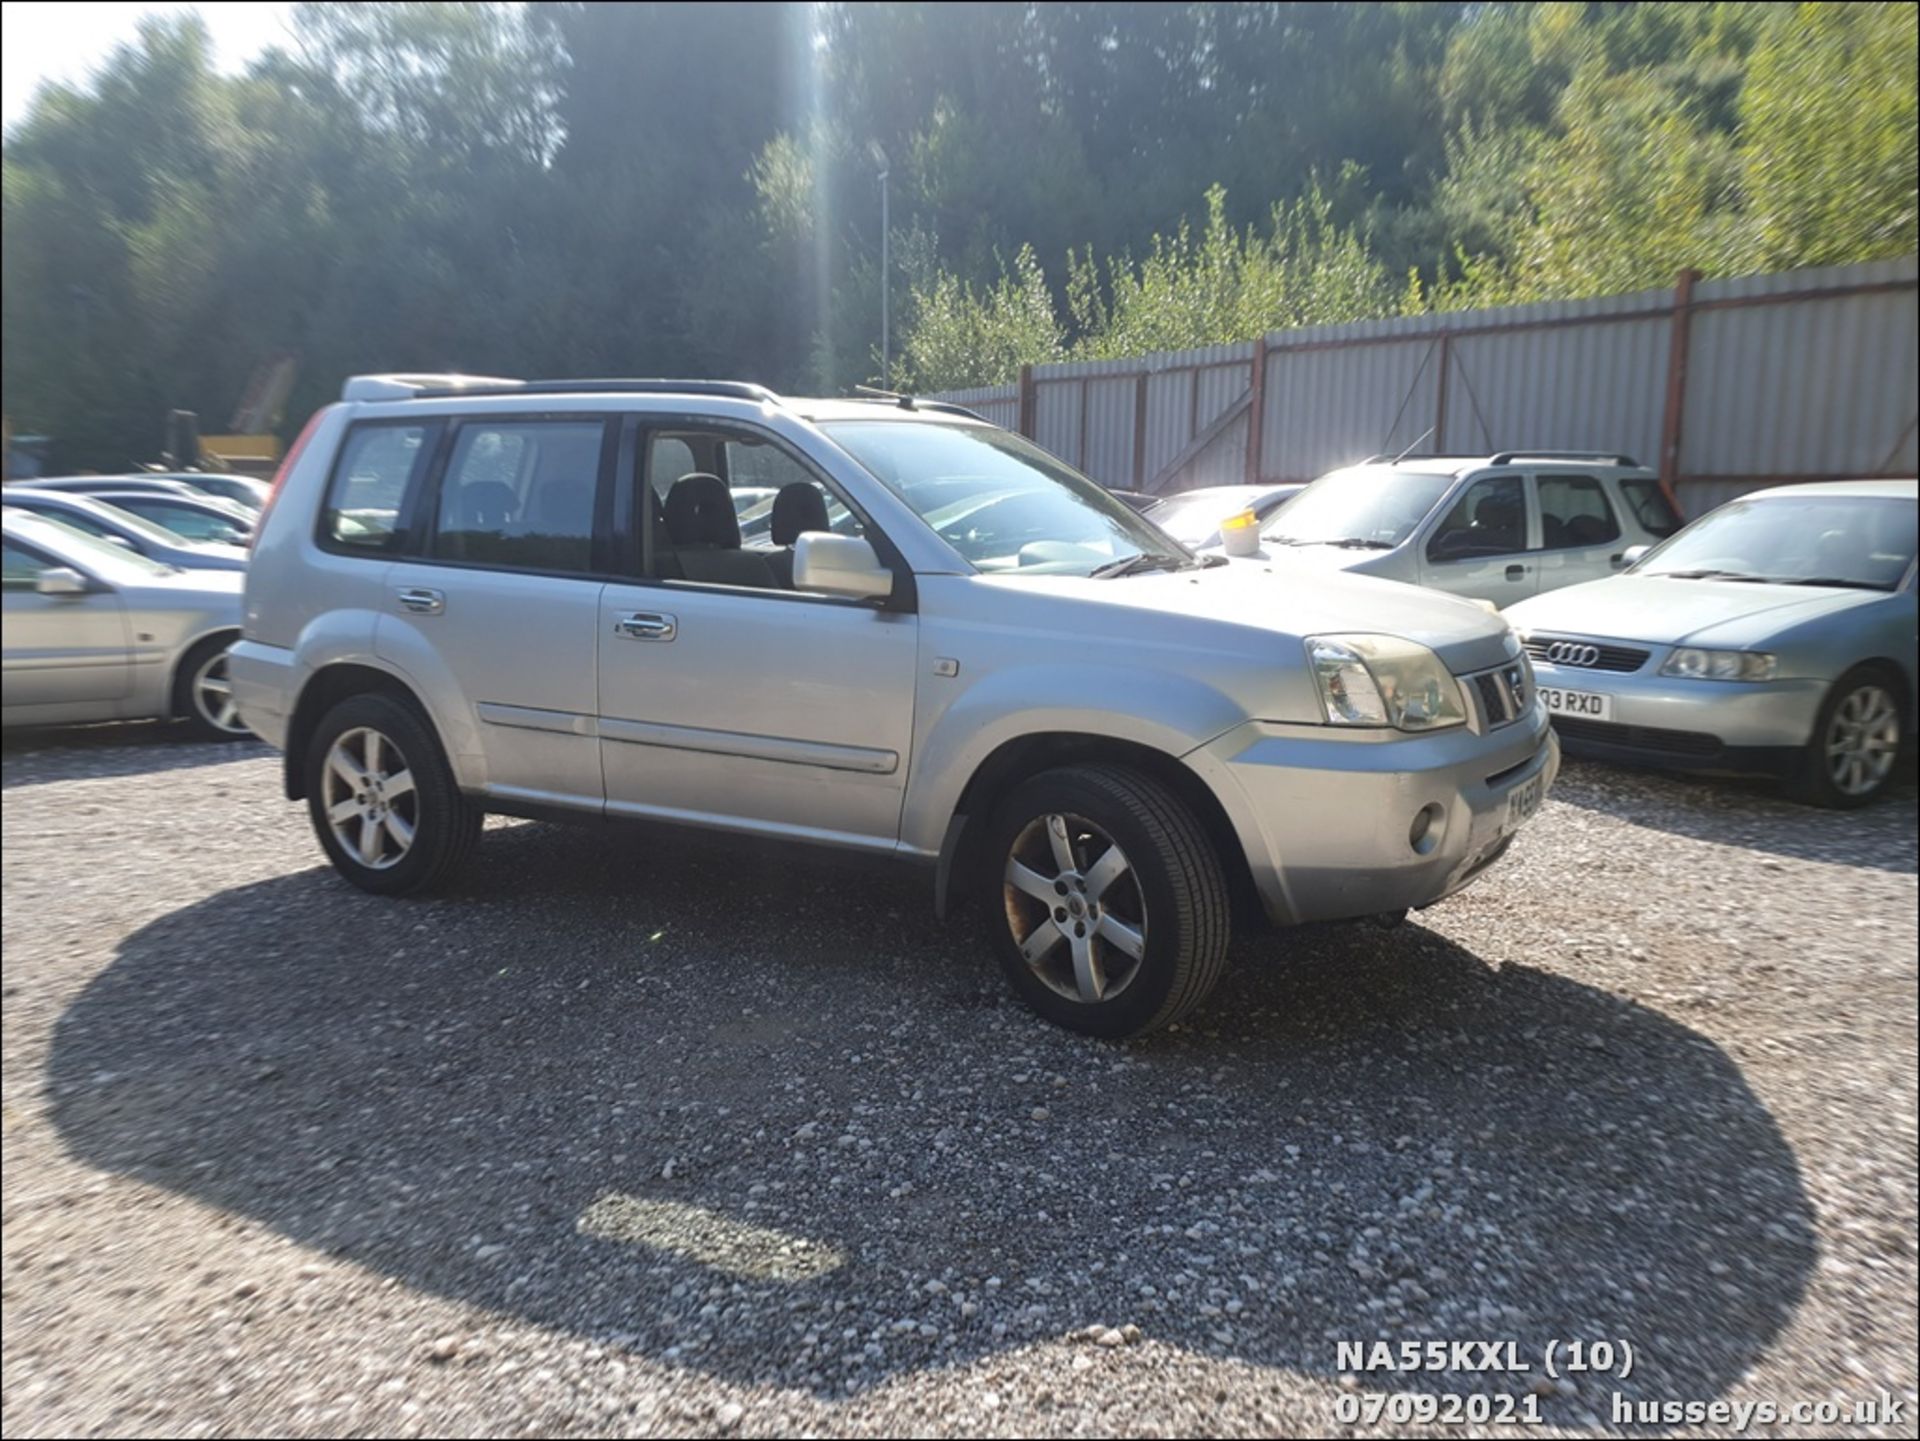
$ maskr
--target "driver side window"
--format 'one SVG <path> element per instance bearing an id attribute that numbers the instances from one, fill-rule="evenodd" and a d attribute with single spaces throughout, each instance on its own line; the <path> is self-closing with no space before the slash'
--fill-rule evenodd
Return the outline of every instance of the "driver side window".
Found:
<path id="1" fill-rule="evenodd" d="M 1430 561 L 1451 561 L 1492 557 L 1526 550 L 1526 508 L 1523 483 L 1519 476 L 1493 476 L 1475 482 L 1465 490 L 1428 542 L 1427 556 Z"/>
<path id="2" fill-rule="evenodd" d="M 8 591 L 32 591 L 35 587 L 39 573 L 51 564 L 11 542 L 4 542 L 4 589 Z"/>

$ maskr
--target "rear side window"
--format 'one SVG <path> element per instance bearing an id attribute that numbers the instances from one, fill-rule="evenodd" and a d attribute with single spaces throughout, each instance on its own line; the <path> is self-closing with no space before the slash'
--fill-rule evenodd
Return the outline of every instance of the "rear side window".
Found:
<path id="1" fill-rule="evenodd" d="M 350 430 L 336 464 L 322 521 L 323 533 L 337 548 L 383 552 L 396 546 L 409 495 L 424 466 L 432 425 L 412 424 L 361 424 Z"/>
<path id="2" fill-rule="evenodd" d="M 1656 538 L 1664 539 L 1678 532 L 1684 524 L 1656 480 L 1642 477 L 1620 479 L 1619 484 L 1624 498 L 1642 529 Z"/>
<path id="3" fill-rule="evenodd" d="M 1537 480 L 1543 549 L 1552 550 L 1604 545 L 1618 539 L 1621 533 L 1618 521 L 1601 483 L 1596 477 L 1577 475 L 1540 475 Z"/>
<path id="4" fill-rule="evenodd" d="M 476 422 L 460 426 L 440 489 L 433 552 L 436 559 L 542 572 L 587 572 L 593 568 L 593 537 L 606 425 L 598 420 Z"/>

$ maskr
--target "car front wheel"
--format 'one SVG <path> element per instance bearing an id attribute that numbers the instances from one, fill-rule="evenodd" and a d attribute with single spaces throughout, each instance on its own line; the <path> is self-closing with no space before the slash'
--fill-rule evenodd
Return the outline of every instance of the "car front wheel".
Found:
<path id="1" fill-rule="evenodd" d="M 1907 738 L 1904 678 L 1879 666 L 1867 665 L 1854 668 L 1834 684 L 1820 710 L 1795 792 L 1798 798 L 1814 805 L 1845 809 L 1866 805 L 1886 790 L 1894 778 Z"/>
<path id="2" fill-rule="evenodd" d="M 333 866 L 358 887 L 378 894 L 395 895 L 424 891 L 439 885 L 462 863 L 476 841 L 483 814 L 460 793 L 443 750 L 430 726 L 415 708 L 388 694 L 361 694 L 337 703 L 315 727 L 306 758 L 307 797 L 315 831 Z"/>
<path id="3" fill-rule="evenodd" d="M 1148 775 L 1123 767 L 1089 764 L 1047 771 L 1020 784 L 995 810 L 987 854 L 995 868 L 1002 911 L 993 921 L 1003 966 L 1017 992 L 1037 1013 L 1063 1027 L 1103 1037 L 1125 1037 L 1165 1027 L 1191 1010 L 1211 991 L 1224 969 L 1229 931 L 1228 893 L 1218 856 L 1195 816 L 1172 791 Z"/>

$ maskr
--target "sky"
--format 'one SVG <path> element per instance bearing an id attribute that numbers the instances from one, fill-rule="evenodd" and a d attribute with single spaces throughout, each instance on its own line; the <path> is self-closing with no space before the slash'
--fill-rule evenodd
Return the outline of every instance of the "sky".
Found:
<path id="1" fill-rule="evenodd" d="M 210 0 L 206 3 L 66 3 L 62 0 L 7 0 L 0 8 L 0 99 L 5 113 L 0 120 L 9 129 L 24 115 L 38 86 L 45 80 L 82 81 L 101 64 L 116 44 L 133 39 L 138 20 L 145 15 L 199 10 L 213 35 L 219 68 L 236 72 L 264 48 L 286 39 L 285 20 L 292 5 L 281 3 L 253 3 L 249 0 Z"/>

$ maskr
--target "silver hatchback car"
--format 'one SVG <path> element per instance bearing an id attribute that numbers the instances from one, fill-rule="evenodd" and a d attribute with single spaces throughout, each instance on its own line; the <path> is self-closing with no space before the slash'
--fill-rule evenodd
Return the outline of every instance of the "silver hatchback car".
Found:
<path id="1" fill-rule="evenodd" d="M 1860 806 L 1885 792 L 1911 742 L 1917 678 L 1916 535 L 1920 490 L 1912 480 L 1793 485 L 1761 491 L 1714 510 L 1635 562 L 1626 574 L 1524 602 L 1508 611 L 1538 669 L 1541 693 L 1569 750 L 1663 768 L 1772 775 L 1807 802 L 1836 807 Z"/>
<path id="2" fill-rule="evenodd" d="M 320 844 L 344 877 L 377 894 L 411 893 L 443 880 L 476 841 L 484 811 L 565 818 L 638 817 L 854 849 L 927 865 L 937 908 L 964 892 L 987 901 L 1004 968 L 1021 996 L 1047 1018 L 1099 1035 L 1126 1035 L 1172 1022 L 1206 995 L 1224 966 L 1231 910 L 1279 923 L 1403 914 L 1456 893 L 1502 856 L 1552 784 L 1559 754 L 1515 634 L 1488 608 L 1377 580 L 1323 573 L 1281 577 L 1197 557 L 1090 481 L 1021 438 L 940 403 L 784 400 L 757 386 L 718 382 L 522 382 L 408 376 L 355 378 L 292 448 L 259 531 L 232 676 L 252 728 L 286 752 L 285 793 L 305 803 Z M 743 537 L 738 490 L 771 488 L 766 527 Z"/>
<path id="3" fill-rule="evenodd" d="M 228 648 L 239 632 L 242 576 L 239 572 L 183 569 L 154 561 L 49 518 L 8 507 L 4 511 L 4 687 L 0 694 L 0 718 L 7 726 L 70 723 L 117 719 L 183 717 L 206 739 L 233 740 L 250 734 L 236 707 L 227 671 Z"/>

